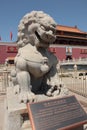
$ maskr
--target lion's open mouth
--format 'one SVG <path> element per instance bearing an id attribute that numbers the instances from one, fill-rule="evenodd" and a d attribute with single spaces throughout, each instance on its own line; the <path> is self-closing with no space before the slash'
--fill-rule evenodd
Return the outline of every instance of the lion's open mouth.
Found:
<path id="1" fill-rule="evenodd" d="M 36 36 L 39 40 L 41 44 L 44 44 L 48 46 L 53 43 L 54 43 L 55 39 L 55 36 L 51 36 L 49 39 L 49 37 L 46 33 L 44 37 L 47 37 L 45 38 L 42 39 L 42 38 L 36 30 L 35 33 Z M 46 38 L 47 38 L 47 39 L 46 40 Z"/>
<path id="2" fill-rule="evenodd" d="M 45 44 L 49 45 L 50 43 L 42 39 L 37 31 L 35 31 L 35 34 L 37 38 L 38 38 L 40 42 Z"/>

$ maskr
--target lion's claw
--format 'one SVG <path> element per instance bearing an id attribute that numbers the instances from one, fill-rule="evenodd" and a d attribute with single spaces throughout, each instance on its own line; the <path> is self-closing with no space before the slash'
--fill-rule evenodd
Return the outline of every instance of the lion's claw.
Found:
<path id="1" fill-rule="evenodd" d="M 20 103 L 24 102 L 22 103 L 32 102 L 36 102 L 36 98 L 35 94 L 34 94 L 31 92 L 21 92 L 19 95 L 19 101 Z"/>

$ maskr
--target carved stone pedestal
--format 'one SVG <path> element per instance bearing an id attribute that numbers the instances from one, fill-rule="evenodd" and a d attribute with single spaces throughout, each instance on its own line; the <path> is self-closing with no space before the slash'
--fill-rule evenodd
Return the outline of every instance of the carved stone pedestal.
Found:
<path id="1" fill-rule="evenodd" d="M 26 120 L 25 117 L 25 116 L 27 112 L 28 114 L 26 104 L 22 103 L 19 103 L 18 97 L 17 93 L 15 96 L 13 87 L 8 87 L 7 90 L 7 97 L 5 103 L 5 114 L 4 129 L 2 130 L 32 130 L 31 127 L 30 121 L 29 120 L 29 119 L 28 115 Z M 37 100 L 41 100 L 48 99 L 46 96 L 40 95 Z"/>
<path id="2" fill-rule="evenodd" d="M 5 104 L 5 117 L 4 126 L 4 130 L 28 130 L 23 128 L 22 129 L 23 122 L 24 124 L 22 114 L 25 113 L 27 113 L 26 105 L 23 103 L 20 104 L 18 101 L 18 95 L 15 95 L 13 91 L 13 88 L 9 87 L 8 89 L 7 87 L 7 98 Z"/>

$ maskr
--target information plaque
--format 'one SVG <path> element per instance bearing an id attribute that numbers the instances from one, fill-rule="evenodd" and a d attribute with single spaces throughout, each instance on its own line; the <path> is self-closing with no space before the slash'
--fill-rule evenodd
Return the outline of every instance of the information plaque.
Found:
<path id="1" fill-rule="evenodd" d="M 60 98 L 48 100 L 40 102 L 34 103 L 29 103 L 27 104 L 29 116 L 31 122 L 32 130 L 71 130 L 73 128 L 81 126 L 86 123 L 87 123 L 87 115 L 86 113 L 78 101 L 75 96 L 68 96 L 66 97 Z"/>

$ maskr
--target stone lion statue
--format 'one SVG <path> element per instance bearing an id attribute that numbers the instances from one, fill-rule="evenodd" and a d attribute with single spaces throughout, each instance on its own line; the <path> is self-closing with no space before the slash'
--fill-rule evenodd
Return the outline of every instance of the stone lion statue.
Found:
<path id="1" fill-rule="evenodd" d="M 58 76 L 57 67 L 58 61 L 56 57 L 53 53 L 49 51 L 49 45 L 53 43 L 54 42 L 56 38 L 55 34 L 56 28 L 56 23 L 53 19 L 52 17 L 51 17 L 47 14 L 41 11 L 32 11 L 24 16 L 20 22 L 18 26 L 18 38 L 17 42 L 18 48 L 18 53 L 16 57 L 15 58 L 15 70 L 12 71 L 11 74 L 15 92 L 16 93 L 20 92 L 19 93 L 20 101 L 23 102 L 21 101 L 25 102 L 30 101 L 30 102 L 35 101 L 36 97 L 36 95 L 41 94 L 43 94 L 47 96 L 53 96 L 58 95 L 62 92 L 61 89 L 62 86 L 59 81 Z"/>

